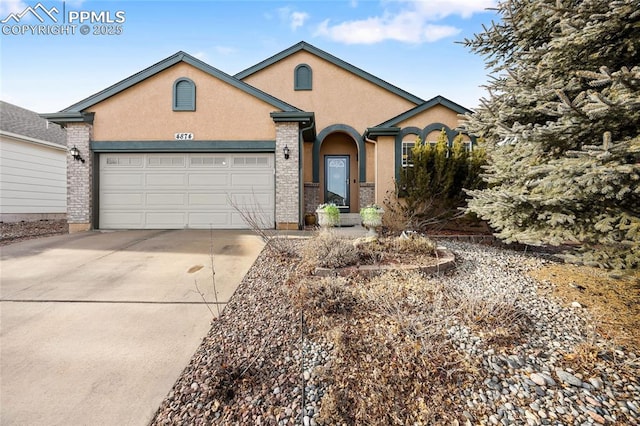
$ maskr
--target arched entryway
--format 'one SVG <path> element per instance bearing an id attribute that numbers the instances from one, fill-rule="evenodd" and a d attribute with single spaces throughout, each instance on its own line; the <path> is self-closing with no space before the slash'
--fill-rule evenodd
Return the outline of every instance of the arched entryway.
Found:
<path id="1" fill-rule="evenodd" d="M 337 205 L 345 212 L 350 212 L 354 213 L 359 211 L 359 154 L 357 144 L 349 134 L 342 132 L 333 132 L 326 136 L 322 142 L 319 154 L 319 185 L 321 202 L 327 203 L 331 202 Z"/>
<path id="2" fill-rule="evenodd" d="M 358 213 L 360 206 L 373 203 L 374 198 L 375 184 L 367 182 L 367 154 L 365 142 L 361 134 L 352 127 L 344 124 L 333 124 L 320 131 L 312 145 L 305 147 L 307 158 L 304 163 L 304 172 L 305 180 L 304 189 L 305 211 L 314 212 L 318 204 L 337 199 L 325 196 L 330 192 L 340 195 L 336 204 L 341 204 L 344 198 L 343 212 Z M 342 192 L 334 190 L 333 183 L 337 184 L 341 181 L 345 182 Z M 332 167 L 337 169 L 333 179 L 325 179 L 328 175 L 327 168 L 331 172 Z M 343 174 L 338 172 L 343 164 Z"/>

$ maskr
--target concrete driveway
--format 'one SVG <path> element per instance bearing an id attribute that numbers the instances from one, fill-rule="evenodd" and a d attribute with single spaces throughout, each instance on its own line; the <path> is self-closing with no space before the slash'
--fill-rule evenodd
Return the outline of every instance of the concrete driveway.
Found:
<path id="1" fill-rule="evenodd" d="M 209 330 L 212 318 L 209 310 L 195 290 L 195 282 L 216 311 L 211 274 L 211 249 L 212 245 L 218 301 L 224 306 L 264 246 L 257 237 L 246 231 L 177 230 L 173 231 L 138 231 L 90 232 L 32 240 L 1 247 L 0 288 L 0 425 L 146 425 Z"/>

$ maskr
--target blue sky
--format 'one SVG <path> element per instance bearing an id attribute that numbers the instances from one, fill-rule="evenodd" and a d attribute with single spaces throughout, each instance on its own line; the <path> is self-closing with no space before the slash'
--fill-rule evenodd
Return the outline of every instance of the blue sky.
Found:
<path id="1" fill-rule="evenodd" d="M 29 12 L 17 21 L 10 13 L 19 14 L 29 7 L 35 8 L 39 1 L 0 0 L 0 21 L 5 20 L 0 37 L 0 99 L 41 113 L 58 111 L 99 91 L 181 50 L 195 56 L 217 68 L 232 75 L 303 40 L 424 99 L 442 95 L 469 108 L 474 108 L 485 93 L 481 87 L 488 79 L 483 60 L 456 42 L 482 31 L 482 25 L 496 19 L 494 13 L 485 9 L 495 4 L 495 0 L 433 0 L 229 1 L 65 1 L 41 1 L 42 6 L 58 19 L 57 23 L 40 12 L 42 23 Z M 62 25 L 64 15 L 64 25 L 76 25 L 75 33 L 62 35 L 40 34 L 32 35 L 26 25 Z M 68 22 L 74 12 L 88 12 L 86 22 Z M 94 35 L 93 31 L 114 29 L 120 24 L 121 35 Z M 90 34 L 84 35 L 80 33 L 80 25 L 89 25 Z"/>

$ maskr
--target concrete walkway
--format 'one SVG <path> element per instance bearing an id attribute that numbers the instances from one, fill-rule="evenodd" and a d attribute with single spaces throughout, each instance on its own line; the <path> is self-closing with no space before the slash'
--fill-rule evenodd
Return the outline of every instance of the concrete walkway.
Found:
<path id="1" fill-rule="evenodd" d="M 1 247 L 0 318 L 0 425 L 146 425 L 149 421 L 210 328 L 211 313 L 195 290 L 195 281 L 208 301 L 215 302 L 211 277 L 211 252 L 212 240 L 218 301 L 224 306 L 263 247 L 263 242 L 247 231 L 214 231 L 211 238 L 210 231 L 180 230 L 176 231 L 140 231 L 90 232 L 32 240 Z"/>

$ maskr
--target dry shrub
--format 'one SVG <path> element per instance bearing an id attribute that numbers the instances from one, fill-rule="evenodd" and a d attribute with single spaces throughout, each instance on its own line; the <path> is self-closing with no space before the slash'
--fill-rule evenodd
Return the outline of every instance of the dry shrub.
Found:
<path id="1" fill-rule="evenodd" d="M 375 239 L 377 240 L 363 242 L 356 245 L 356 247 L 359 259 L 362 264 L 374 264 L 382 262 L 384 260 L 386 252 L 386 248 L 381 239 Z"/>
<path id="2" fill-rule="evenodd" d="M 319 279 L 311 277 L 307 277 L 299 282 L 294 289 L 294 294 L 293 301 L 296 306 L 313 315 L 324 314 L 342 314 L 351 312 L 353 308 L 357 303 L 357 299 L 353 292 L 348 286 L 348 281 L 342 277 L 332 278 L 323 278 Z"/>
<path id="3" fill-rule="evenodd" d="M 393 233 L 399 233 L 409 228 L 413 218 L 410 217 L 406 208 L 398 197 L 395 191 L 388 191 L 383 202 L 385 212 L 382 219 L 383 225 L 386 229 Z"/>
<path id="4" fill-rule="evenodd" d="M 393 246 L 392 248 L 402 253 L 411 253 L 416 255 L 433 256 L 435 253 L 437 246 L 434 241 L 422 235 L 414 233 L 410 233 L 398 238 L 391 239 Z"/>
<path id="5" fill-rule="evenodd" d="M 274 229 L 272 220 L 258 201 L 254 192 L 250 197 L 242 202 L 228 196 L 227 201 L 238 214 L 249 228 L 261 238 L 265 243 L 265 248 L 273 254 L 285 258 L 297 258 L 299 254 L 297 247 L 296 240 L 285 233 L 281 231 Z"/>
<path id="6" fill-rule="evenodd" d="M 442 409 L 448 397 L 457 387 L 461 375 L 473 373 L 474 367 L 465 364 L 464 357 L 452 346 L 446 331 L 455 319 L 447 313 L 447 300 L 442 288 L 437 282 L 425 280 L 420 274 L 413 272 L 391 272 L 359 284 L 356 294 L 361 303 L 349 319 L 332 329 L 328 336 L 334 347 L 334 361 L 326 373 L 326 380 L 331 383 L 322 403 L 320 419 L 323 424 L 375 424 L 394 425 L 447 423 L 455 418 L 455 413 L 448 414 Z"/>
<path id="7" fill-rule="evenodd" d="M 357 248 L 361 264 L 374 264 L 388 261 L 395 263 L 420 264 L 426 259 L 433 259 L 436 249 L 436 243 L 427 237 L 412 233 L 402 237 L 393 237 L 381 238 L 374 241 L 368 241 L 357 244 Z"/>
<path id="8" fill-rule="evenodd" d="M 472 285 L 466 282 L 462 285 L 454 284 L 449 288 L 456 303 L 452 307 L 458 310 L 457 314 L 463 322 L 480 329 L 485 338 L 494 344 L 507 344 L 517 339 L 528 326 L 530 321 L 524 310 L 519 307 L 520 294 L 518 290 L 507 286 L 500 286 L 492 285 L 488 282 L 477 282 Z"/>
<path id="9" fill-rule="evenodd" d="M 338 268 L 357 264 L 359 259 L 357 250 L 351 242 L 342 238 L 331 232 L 322 232 L 315 237 L 307 241 L 303 250 L 303 254 L 304 260 L 319 267 L 334 268 Z"/>

